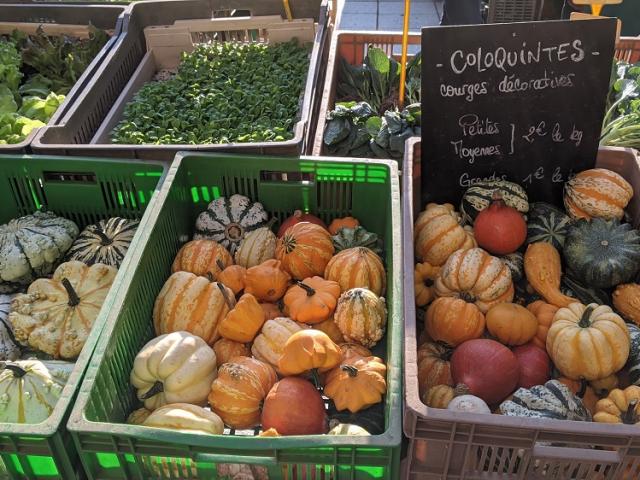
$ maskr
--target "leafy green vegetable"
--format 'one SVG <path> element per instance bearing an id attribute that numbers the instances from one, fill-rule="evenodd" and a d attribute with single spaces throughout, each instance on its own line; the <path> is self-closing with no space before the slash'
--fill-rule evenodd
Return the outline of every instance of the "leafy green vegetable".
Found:
<path id="1" fill-rule="evenodd" d="M 32 119 L 46 123 L 48 121 L 65 99 L 65 95 L 56 95 L 53 91 L 44 99 L 40 98 L 36 96 L 24 97 L 18 113 Z"/>
<path id="2" fill-rule="evenodd" d="M 0 84 L 2 84 L 12 91 L 17 91 L 22 75 L 20 68 L 22 63 L 20 54 L 17 49 L 15 43 L 8 41 L 4 41 L 0 40 Z"/>
<path id="3" fill-rule="evenodd" d="M 198 45 L 192 53 L 184 54 L 175 76 L 167 80 L 146 83 L 125 108 L 123 119 L 112 132 L 113 143 L 138 144 L 214 144 L 236 142 L 284 141 L 293 137 L 293 129 L 308 69 L 308 50 L 293 41 L 275 45 L 255 43 L 220 42 Z"/>
<path id="4" fill-rule="evenodd" d="M 619 62 L 614 65 L 608 103 L 608 108 L 604 119 L 600 143 L 604 145 L 636 148 L 640 148 L 640 63 L 633 65 L 626 62 Z"/>
<path id="5" fill-rule="evenodd" d="M 16 112 L 18 108 L 15 100 L 14 93 L 4 84 L 0 84 L 0 113 L 9 113 Z"/>
<path id="6" fill-rule="evenodd" d="M 420 134 L 420 104 L 413 104 L 408 106 L 400 112 L 395 109 L 384 112 L 383 116 L 377 116 L 367 102 L 345 102 L 336 104 L 336 109 L 329 113 L 323 139 L 329 153 L 333 155 L 360 157 L 401 158 L 404 153 L 404 146 L 406 139 Z"/>
<path id="7" fill-rule="evenodd" d="M 46 124 L 38 120 L 33 120 L 15 113 L 0 113 L 0 144 L 14 144 L 19 143 L 26 138 L 33 129 L 44 126 Z"/>

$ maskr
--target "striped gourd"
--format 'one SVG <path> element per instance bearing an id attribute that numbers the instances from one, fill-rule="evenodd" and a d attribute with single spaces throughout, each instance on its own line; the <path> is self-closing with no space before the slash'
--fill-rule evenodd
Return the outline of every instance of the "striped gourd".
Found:
<path id="1" fill-rule="evenodd" d="M 498 257 L 509 269 L 511 273 L 512 281 L 517 282 L 521 280 L 524 276 L 524 255 L 520 252 L 517 252 Z"/>
<path id="2" fill-rule="evenodd" d="M 30 284 L 34 279 L 50 275 L 73 243 L 78 234 L 79 230 L 74 222 L 58 216 L 51 212 L 38 212 L 12 220 L 8 224 L 0 225 L 0 292 L 17 292 L 21 287 Z"/>
<path id="3" fill-rule="evenodd" d="M 255 358 L 271 365 L 276 369 L 284 346 L 290 336 L 299 331 L 308 328 L 306 325 L 298 323 L 286 317 L 278 317 L 272 320 L 267 320 L 262 327 L 260 334 L 254 340 L 251 349 L 252 354 Z"/>
<path id="4" fill-rule="evenodd" d="M 260 264 L 267 260 L 275 258 L 276 240 L 276 235 L 270 230 L 269 226 L 265 226 L 247 233 L 241 242 L 238 249 L 235 254 L 235 260 L 237 264 L 245 268 L 249 268 Z"/>
<path id="5" fill-rule="evenodd" d="M 220 322 L 235 305 L 235 297 L 232 290 L 220 283 L 208 281 L 205 277 L 197 276 L 189 272 L 179 272 L 172 274 L 166 282 L 157 297 L 154 305 L 153 318 L 155 330 L 157 335 L 181 331 L 186 331 L 201 338 L 211 346 L 220 336 L 218 331 Z"/>
<path id="6" fill-rule="evenodd" d="M 580 421 L 591 421 L 591 414 L 580 399 L 571 392 L 568 387 L 556 380 L 551 380 L 542 385 L 536 385 L 529 389 L 521 388 L 514 393 L 511 399 L 504 402 L 500 405 L 500 413 L 507 416 L 515 416 L 535 418 L 569 420 Z"/>
<path id="7" fill-rule="evenodd" d="M 98 263 L 119 267 L 125 256 L 137 229 L 139 221 L 117 217 L 113 217 L 88 226 L 82 231 L 71 247 L 67 255 L 67 260 L 77 260 L 90 265 Z"/>
<path id="8" fill-rule="evenodd" d="M 343 293 L 339 299 L 334 316 L 334 320 L 347 342 L 354 342 L 369 348 L 375 346 L 380 339 L 384 336 L 387 318 L 387 312 L 384 298 L 378 296 L 367 288 L 353 288 Z"/>
<path id="9" fill-rule="evenodd" d="M 222 271 L 233 264 L 233 259 L 227 250 L 217 242 L 212 240 L 201 239 L 188 242 L 178 251 L 171 268 L 172 273 L 179 271 L 190 272 L 196 275 L 205 277 L 212 281 L 217 281 Z"/>
<path id="10" fill-rule="evenodd" d="M 630 335 L 630 351 L 627 363 L 627 367 L 629 374 L 629 380 L 632 385 L 640 385 L 640 328 L 634 324 L 627 323 L 627 327 Z"/>
<path id="11" fill-rule="evenodd" d="M 493 180 L 480 182 L 468 188 L 462 198 L 460 207 L 460 211 L 464 222 L 472 225 L 479 212 L 485 209 L 491 202 L 495 192 L 499 192 L 506 205 L 516 208 L 519 212 L 526 214 L 529 210 L 528 198 L 524 189 L 518 184 L 504 180 Z"/>
<path id="12" fill-rule="evenodd" d="M 607 169 L 596 168 L 583 171 L 565 183 L 564 190 L 564 204 L 567 212 L 573 219 L 582 218 L 589 219 L 593 218 L 614 219 L 621 220 L 624 215 L 624 209 L 634 194 L 632 186 L 620 175 Z"/>
<path id="13" fill-rule="evenodd" d="M 20 354 L 20 348 L 17 346 L 11 325 L 7 318 L 11 310 L 11 302 L 14 296 L 15 295 L 0 294 L 0 361 L 11 360 L 18 358 Z"/>
<path id="14" fill-rule="evenodd" d="M 562 251 L 567 233 L 571 224 L 571 218 L 561 210 L 550 204 L 543 202 L 536 202 L 531 205 L 528 217 L 527 230 L 527 236 L 526 245 L 537 242 L 544 242 L 551 243 L 557 250 Z"/>
<path id="15" fill-rule="evenodd" d="M 336 282 L 340 285 L 341 293 L 353 288 L 358 287 L 368 288 L 374 293 L 379 296 L 384 295 L 386 286 L 386 276 L 384 267 L 381 259 L 378 255 L 368 248 L 364 247 L 356 247 L 341 251 L 330 260 L 325 269 L 324 278 Z"/>
<path id="16" fill-rule="evenodd" d="M 266 224 L 268 215 L 261 203 L 253 202 L 246 196 L 236 194 L 229 197 L 221 197 L 211 202 L 205 211 L 200 214 L 196 221 L 194 239 L 209 239 L 217 241 L 234 254 L 240 245 L 240 243 L 248 232 L 258 229 Z"/>

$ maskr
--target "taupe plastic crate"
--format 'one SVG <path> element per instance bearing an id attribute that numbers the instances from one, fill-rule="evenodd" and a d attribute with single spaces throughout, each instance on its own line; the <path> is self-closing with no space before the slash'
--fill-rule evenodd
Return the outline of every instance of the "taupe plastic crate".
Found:
<path id="1" fill-rule="evenodd" d="M 55 125 L 63 116 L 93 77 L 100 74 L 101 70 L 105 68 L 104 63 L 111 49 L 117 42 L 122 31 L 124 11 L 128 8 L 124 5 L 89 5 L 12 3 L 0 5 L 0 21 L 5 29 L 12 27 L 8 24 L 14 24 L 18 30 L 32 31 L 40 25 L 44 25 L 52 35 L 73 32 L 76 26 L 92 24 L 98 28 L 109 31 L 111 37 L 89 65 L 67 95 L 64 101 L 50 119 L 48 125 Z M 35 129 L 21 142 L 16 144 L 0 145 L 0 154 L 19 153 L 25 153 L 40 129 Z"/>
<path id="2" fill-rule="evenodd" d="M 74 103 L 57 125 L 44 128 L 36 137 L 33 143 L 33 150 L 38 152 L 80 156 L 88 154 L 111 157 L 171 160 L 179 150 L 226 152 L 283 155 L 298 155 L 303 153 L 307 142 L 309 121 L 319 70 L 319 62 L 325 42 L 328 20 L 327 0 L 288 0 L 293 19 L 313 19 L 317 25 L 305 88 L 293 139 L 281 142 L 241 143 L 198 145 L 125 145 L 106 143 L 110 126 L 115 125 L 126 102 L 149 77 L 149 72 L 154 69 L 153 58 L 149 59 L 145 33 L 146 27 L 173 25 L 175 21 L 213 19 L 239 15 L 256 17 L 277 15 L 282 18 L 288 18 L 282 0 L 157 0 L 138 2 L 130 6 L 124 21 L 123 34 L 111 53 L 106 70 L 97 75 Z M 239 32 L 231 32 L 222 25 L 217 31 L 220 38 L 238 39 Z M 208 29 L 207 36 L 211 36 L 213 32 Z M 246 40 L 249 34 L 241 35 Z"/>
<path id="3" fill-rule="evenodd" d="M 323 139 L 327 115 L 335 106 L 336 89 L 340 71 L 340 59 L 344 58 L 350 65 L 361 65 L 367 53 L 369 46 L 379 47 L 389 55 L 399 60 L 401 55 L 402 33 L 398 32 L 377 32 L 339 31 L 331 40 L 321 101 L 315 122 L 316 126 L 313 143 L 312 154 L 316 156 L 325 155 Z M 410 52 L 420 49 L 421 35 L 417 33 L 409 33 Z"/>
<path id="4" fill-rule="evenodd" d="M 402 175 L 403 246 L 405 342 L 404 371 L 405 378 L 404 433 L 410 439 L 404 478 L 414 480 L 491 480 L 514 479 L 575 480 L 637 480 L 640 476 L 640 431 L 636 425 L 620 425 L 570 421 L 542 420 L 497 415 L 460 413 L 441 409 L 430 408 L 421 402 L 418 389 L 416 312 L 414 300 L 414 275 L 413 222 L 422 206 L 420 198 L 421 182 L 421 160 L 420 139 L 408 139 Z M 638 156 L 634 150 L 614 147 L 601 147 L 597 159 L 597 166 L 610 169 L 620 174 L 630 182 L 636 192 L 640 192 L 640 169 Z M 629 205 L 628 210 L 636 227 L 640 224 L 640 195 L 635 195 Z"/>

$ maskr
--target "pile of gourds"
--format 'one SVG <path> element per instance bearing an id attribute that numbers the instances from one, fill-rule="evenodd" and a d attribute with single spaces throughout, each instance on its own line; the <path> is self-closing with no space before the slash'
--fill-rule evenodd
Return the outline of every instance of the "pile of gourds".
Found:
<path id="1" fill-rule="evenodd" d="M 0 422 L 19 423 L 39 423 L 50 417 L 74 367 L 74 363 L 68 362 L 76 359 L 83 348 L 137 228 L 138 221 L 114 217 L 88 226 L 81 232 L 74 222 L 50 212 L 37 211 L 33 214 L 21 217 L 0 226 Z"/>
<path id="2" fill-rule="evenodd" d="M 564 210 L 548 203 L 530 203 L 523 187 L 508 181 L 484 181 L 470 187 L 463 196 L 458 213 L 451 204 L 428 204 L 414 224 L 415 268 L 415 299 L 419 319 L 423 319 L 417 354 L 419 391 L 423 403 L 433 408 L 528 417 L 633 424 L 640 422 L 640 285 L 636 283 L 640 269 L 640 232 L 625 220 L 625 210 L 634 193 L 630 184 L 614 171 L 598 168 L 581 172 L 564 184 Z"/>
<path id="3" fill-rule="evenodd" d="M 239 194 L 216 199 L 197 217 L 193 239 L 182 246 L 173 261 L 170 275 L 155 300 L 152 320 L 157 336 L 146 344 L 135 357 L 130 380 L 143 407 L 133 411 L 127 421 L 132 424 L 219 435 L 226 431 L 251 430 L 262 435 L 343 434 L 361 435 L 372 433 L 361 426 L 371 420 L 358 421 L 358 416 L 383 401 L 386 390 L 386 364 L 369 350 L 384 338 L 387 316 L 385 303 L 386 277 L 378 236 L 365 230 L 354 217 L 335 218 L 328 227 L 317 217 L 297 211 L 282 223 L 276 235 L 263 205 Z M 330 426 L 326 403 L 337 413 Z"/>

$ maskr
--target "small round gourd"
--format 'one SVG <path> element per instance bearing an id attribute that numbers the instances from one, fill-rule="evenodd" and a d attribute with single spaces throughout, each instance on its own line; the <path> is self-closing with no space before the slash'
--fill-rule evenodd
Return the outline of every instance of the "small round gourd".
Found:
<path id="1" fill-rule="evenodd" d="M 271 259 L 275 257 L 276 237 L 268 225 L 247 233 L 241 242 L 238 249 L 235 254 L 235 263 L 245 268 L 249 268 L 260 264 L 267 260 Z"/>
<path id="2" fill-rule="evenodd" d="M 226 248 L 212 240 L 202 239 L 188 242 L 180 248 L 175 258 L 171 268 L 172 273 L 180 271 L 189 272 L 199 276 L 206 277 L 210 282 L 219 281 L 220 273 L 233 264 L 233 260 Z"/>
<path id="3" fill-rule="evenodd" d="M 500 406 L 500 414 L 508 416 L 512 416 L 581 421 L 591 421 L 591 414 L 581 399 L 572 393 L 568 387 L 557 380 L 551 380 L 542 385 L 536 385 L 529 389 L 521 388 L 514 393 L 511 399 L 503 402 Z"/>
<path id="4" fill-rule="evenodd" d="M 492 412 L 485 401 L 478 397 L 473 395 L 462 395 L 453 398 L 448 404 L 446 408 L 451 411 L 481 414 L 489 414 Z"/>
<path id="5" fill-rule="evenodd" d="M 437 385 L 446 385 L 453 386 L 453 380 L 451 374 L 450 358 L 453 353 L 453 349 L 442 343 L 430 342 L 425 342 L 419 346 L 417 353 L 418 381 L 420 397 L 423 398 L 431 388 Z"/>
<path id="6" fill-rule="evenodd" d="M 334 318 L 336 323 L 347 341 L 353 341 L 367 347 L 374 347 L 384 335 L 387 319 L 387 312 L 384 298 L 378 296 L 369 290 L 362 288 L 353 288 L 343 293 L 339 299 Z"/>
<path id="7" fill-rule="evenodd" d="M 543 202 L 536 202 L 532 204 L 528 215 L 526 244 L 541 242 L 546 242 L 552 244 L 557 250 L 561 251 L 564 245 L 565 239 L 571 224 L 571 219 L 561 210 L 550 204 Z"/>
<path id="8" fill-rule="evenodd" d="M 492 180 L 479 182 L 468 188 L 463 196 L 460 207 L 460 211 L 464 222 L 468 224 L 473 224 L 479 213 L 488 207 L 495 193 L 498 193 L 504 200 L 505 204 L 516 209 L 524 215 L 529 211 L 528 197 L 524 189 L 519 184 L 504 180 Z"/>
<path id="9" fill-rule="evenodd" d="M 332 240 L 336 253 L 346 249 L 358 247 L 365 247 L 370 249 L 382 257 L 383 253 L 383 243 L 376 233 L 365 230 L 361 225 L 354 228 L 343 227 L 337 233 L 332 236 Z"/>
<path id="10" fill-rule="evenodd" d="M 613 293 L 613 304 L 615 308 L 625 319 L 634 323 L 640 326 L 640 285 L 636 283 L 630 283 L 628 284 L 622 284 L 617 287 Z"/>
<path id="11" fill-rule="evenodd" d="M 489 333 L 498 339 L 501 343 L 511 346 L 522 345 L 530 341 L 536 335 L 538 328 L 538 321 L 535 315 L 525 308 L 520 305 L 512 303 L 502 303 L 493 306 L 486 314 L 486 323 Z"/>
<path id="12" fill-rule="evenodd" d="M 350 249 L 344 250 L 338 253 L 330 260 L 325 269 L 324 276 L 327 280 L 331 280 L 338 283 L 342 292 L 357 287 L 367 288 L 380 296 L 384 295 L 386 287 L 386 274 L 381 258 L 371 250 L 365 247 L 356 247 Z"/>
<path id="13" fill-rule="evenodd" d="M 618 423 L 630 425 L 636 425 L 640 424 L 640 387 L 633 385 L 623 390 L 619 389 L 612 390 L 607 397 L 598 401 L 596 405 L 596 411 L 593 417 L 594 422 L 607 423 Z"/>
<path id="14" fill-rule="evenodd" d="M 153 411 L 141 424 L 142 426 L 174 430 L 185 431 L 207 434 L 220 435 L 224 432 L 224 424 L 220 417 L 214 413 L 199 406 L 186 403 L 173 403 L 161 407 Z"/>
<path id="15" fill-rule="evenodd" d="M 119 268 L 133 239 L 139 224 L 139 220 L 132 220 L 119 217 L 113 217 L 88 226 L 82 231 L 67 253 L 66 260 L 77 260 L 90 265 L 101 263 Z"/>
<path id="16" fill-rule="evenodd" d="M 303 329 L 308 328 L 306 325 L 300 324 L 288 318 L 283 317 L 279 317 L 272 320 L 267 320 L 262 327 L 261 331 L 254 340 L 251 347 L 251 351 L 254 357 L 269 364 L 277 369 L 278 362 L 282 354 L 283 348 L 290 336 Z"/>
<path id="17" fill-rule="evenodd" d="M 421 307 L 429 304 L 436 298 L 435 289 L 435 281 L 439 274 L 441 268 L 430 265 L 428 262 L 424 262 L 415 264 L 414 275 L 415 301 L 417 306 Z"/>
<path id="18" fill-rule="evenodd" d="M 335 252 L 331 236 L 327 230 L 320 226 L 309 222 L 302 222 L 291 226 L 277 242 L 276 249 L 276 258 L 282 262 L 282 268 L 298 281 L 308 277 L 323 275 L 326 267 Z"/>
<path id="19" fill-rule="evenodd" d="M 469 303 L 460 298 L 442 297 L 435 300 L 428 308 L 425 323 L 425 328 L 430 338 L 436 341 L 442 342 L 450 346 L 456 346 L 468 340 L 479 338 L 483 333 L 485 326 L 485 316 L 475 304 Z"/>
<path id="20" fill-rule="evenodd" d="M 582 218 L 587 219 L 596 218 L 621 220 L 624 215 L 624 209 L 633 196 L 633 188 L 622 176 L 610 170 L 601 168 L 597 168 L 582 171 L 564 184 L 564 204 L 567 212 L 574 219 Z"/>

